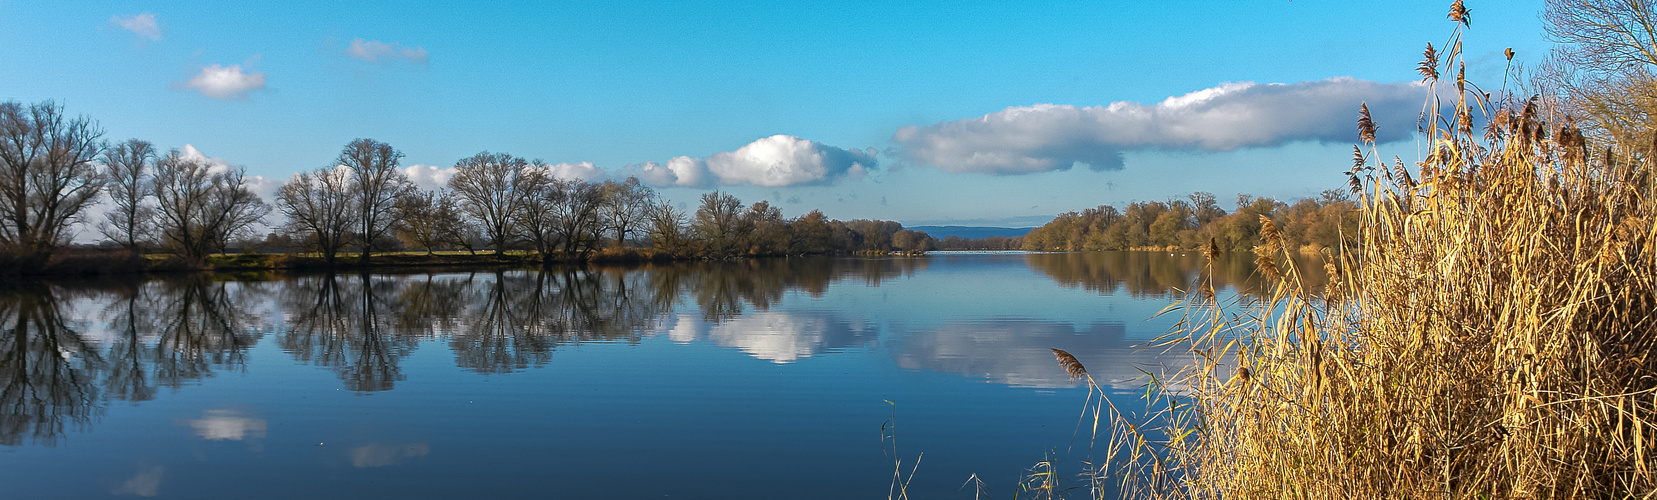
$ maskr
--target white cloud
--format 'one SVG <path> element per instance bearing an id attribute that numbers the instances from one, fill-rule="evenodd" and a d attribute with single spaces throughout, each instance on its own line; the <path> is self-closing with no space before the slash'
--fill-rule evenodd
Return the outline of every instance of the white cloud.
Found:
<path id="1" fill-rule="evenodd" d="M 147 497 L 157 496 L 164 476 L 164 466 L 150 466 L 139 472 L 110 492 L 118 495 L 133 495 Z"/>
<path id="2" fill-rule="evenodd" d="M 875 333 L 862 323 L 854 323 L 826 315 L 805 315 L 776 312 L 755 312 L 745 316 L 714 324 L 703 321 L 691 315 L 680 315 L 675 318 L 675 324 L 665 331 L 670 340 L 677 342 L 710 341 L 720 346 L 736 348 L 755 358 L 783 364 L 831 351 L 865 345 L 873 339 Z"/>
<path id="3" fill-rule="evenodd" d="M 141 37 L 154 41 L 159 41 L 162 37 L 159 24 L 154 14 L 146 12 L 130 16 L 111 16 L 110 22 Z"/>
<path id="4" fill-rule="evenodd" d="M 671 158 L 665 165 L 654 162 L 633 165 L 629 165 L 623 169 L 623 174 L 638 177 L 642 183 L 657 186 L 703 187 L 710 185 L 711 177 L 703 160 L 686 156 Z"/>
<path id="5" fill-rule="evenodd" d="M 441 167 L 430 165 L 411 165 L 404 168 L 404 172 L 413 183 L 422 190 L 431 190 L 446 187 L 449 179 L 455 174 L 455 167 Z"/>
<path id="6" fill-rule="evenodd" d="M 233 440 L 238 441 L 250 438 L 263 438 L 267 430 L 267 423 L 266 419 L 248 417 L 245 413 L 236 410 L 222 409 L 205 410 L 202 418 L 188 422 L 198 436 L 208 440 Z"/>
<path id="7" fill-rule="evenodd" d="M 591 162 L 567 163 L 550 164 L 548 167 L 552 175 L 556 178 L 570 180 L 589 181 L 603 176 L 604 172 L 599 169 Z"/>
<path id="8" fill-rule="evenodd" d="M 748 184 L 767 187 L 826 184 L 841 178 L 859 179 L 879 165 L 875 150 L 844 149 L 789 135 L 780 134 L 756 140 L 734 151 L 717 153 L 701 159 L 682 156 L 671 159 L 665 165 L 652 162 L 628 166 L 623 172 L 639 177 L 642 182 L 658 186 L 704 187 L 715 182 L 726 185 Z"/>
<path id="9" fill-rule="evenodd" d="M 353 448 L 350 453 L 353 466 L 359 468 L 383 467 L 400 464 L 404 459 L 410 458 L 423 457 L 429 454 L 430 448 L 429 443 L 394 444 L 386 443 L 375 443 Z"/>
<path id="10" fill-rule="evenodd" d="M 276 179 L 270 179 L 263 176 L 248 174 L 243 177 L 244 185 L 261 199 L 268 202 L 272 201 L 282 182 Z M 191 144 L 187 144 L 180 149 L 181 154 L 186 158 L 205 163 L 209 165 L 209 171 L 215 173 L 225 172 L 234 166 L 227 159 L 216 157 L 209 157 Z"/>
<path id="11" fill-rule="evenodd" d="M 370 62 L 377 62 L 383 59 L 387 60 L 400 59 L 406 60 L 412 63 L 423 64 L 428 62 L 428 51 L 422 47 L 407 48 L 398 43 L 389 43 L 373 40 L 365 40 L 361 38 L 354 38 L 345 51 L 348 56 Z"/>
<path id="12" fill-rule="evenodd" d="M 201 68 L 200 72 L 185 82 L 183 86 L 196 89 L 204 95 L 215 99 L 228 100 L 246 99 L 247 93 L 265 88 L 266 77 L 264 73 L 244 73 L 240 65 L 223 66 L 215 64 Z"/>
<path id="13" fill-rule="evenodd" d="M 920 127 L 903 127 L 893 135 L 898 154 L 906 160 L 956 173 L 1011 175 L 1069 169 L 1079 163 L 1099 171 L 1123 168 L 1122 152 L 1144 150 L 1227 151 L 1243 148 L 1276 146 L 1295 141 L 1357 142 L 1356 119 L 1360 103 L 1367 102 L 1379 127 L 1381 143 L 1404 138 L 1411 134 L 1426 90 L 1418 83 L 1381 83 L 1350 78 L 1283 84 L 1230 83 L 1169 98 L 1152 105 L 1122 101 L 1103 106 L 1044 104 L 1010 108 L 983 116 Z"/>

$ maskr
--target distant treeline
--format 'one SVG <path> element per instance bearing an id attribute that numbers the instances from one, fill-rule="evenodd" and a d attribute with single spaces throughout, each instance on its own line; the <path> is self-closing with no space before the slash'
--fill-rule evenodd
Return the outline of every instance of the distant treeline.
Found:
<path id="1" fill-rule="evenodd" d="M 48 101 L 29 105 L 0 101 L 0 255 L 10 269 L 37 269 L 50 263 L 55 250 L 68 245 L 73 227 L 102 196 L 111 202 L 103 221 L 91 221 L 109 243 L 127 249 L 134 260 L 146 252 L 166 253 L 187 266 L 233 247 L 318 253 L 331 266 L 341 252 L 356 251 L 355 264 L 366 265 L 373 253 L 405 250 L 532 251 L 545 261 L 583 259 L 600 250 L 652 249 L 652 255 L 679 258 L 720 258 L 750 255 L 917 252 L 934 248 L 937 240 L 890 221 L 832 221 L 818 211 L 785 220 L 778 208 L 764 201 L 747 206 L 729 193 L 706 193 L 693 213 L 678 209 L 636 180 L 594 182 L 557 178 L 552 165 L 504 153 L 483 152 L 458 161 L 446 187 L 432 190 L 417 189 L 401 168 L 402 153 L 385 142 L 355 139 L 328 166 L 292 175 L 269 203 L 250 190 L 243 168 L 220 165 L 176 149 L 163 152 L 147 141 L 132 139 L 112 144 L 102 140 L 102 130 L 86 116 L 69 118 L 58 104 Z M 286 220 L 264 237 L 253 234 L 274 210 Z"/>
<path id="2" fill-rule="evenodd" d="M 1318 252 L 1325 248 L 1337 248 L 1343 240 L 1350 246 L 1357 240 L 1357 207 L 1344 190 L 1327 190 L 1318 198 L 1305 198 L 1291 205 L 1268 198 L 1239 195 L 1235 210 L 1229 213 L 1219 207 L 1212 193 L 1195 192 L 1184 200 L 1174 199 L 1164 202 L 1135 202 L 1120 210 L 1108 205 L 1059 215 L 1052 221 L 1021 237 L 995 237 L 978 239 L 944 238 L 937 247 L 946 250 L 1001 250 L 1066 251 L 1199 249 L 1212 241 L 1221 251 L 1242 252 L 1251 250 L 1258 243 L 1262 216 L 1270 218 L 1281 229 L 1285 242 L 1304 252 Z"/>

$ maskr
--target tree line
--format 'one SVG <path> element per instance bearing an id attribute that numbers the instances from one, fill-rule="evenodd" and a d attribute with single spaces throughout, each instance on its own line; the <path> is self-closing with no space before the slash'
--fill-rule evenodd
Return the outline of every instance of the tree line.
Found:
<path id="1" fill-rule="evenodd" d="M 1220 251 L 1247 252 L 1260 242 L 1261 217 L 1270 218 L 1281 230 L 1285 242 L 1308 254 L 1355 243 L 1357 234 L 1357 207 L 1344 190 L 1327 190 L 1318 198 L 1304 198 L 1291 205 L 1269 198 L 1258 198 L 1245 194 L 1239 195 L 1234 210 L 1229 213 L 1219 207 L 1212 192 L 1194 192 L 1185 199 L 1131 203 L 1124 210 L 1108 205 L 1060 214 L 1052 221 L 1020 237 L 997 237 L 978 239 L 947 237 L 938 243 L 940 249 L 1060 251 L 1140 250 L 1201 249 L 1212 242 Z"/>
<path id="2" fill-rule="evenodd" d="M 818 210 L 787 220 L 778 208 L 763 200 L 747 206 L 734 196 L 717 191 L 703 195 L 694 212 L 679 209 L 634 178 L 598 182 L 558 178 L 545 161 L 486 151 L 457 161 L 446 187 L 420 190 L 402 170 L 403 153 L 388 144 L 370 139 L 351 140 L 330 165 L 292 175 L 269 203 L 250 190 L 244 168 L 220 165 L 173 148 L 162 153 L 154 144 L 136 138 L 110 144 L 102 140 L 103 131 L 87 116 L 68 117 L 59 104 L 49 101 L 26 105 L 11 100 L 0 104 L 0 247 L 17 264 L 41 263 L 71 240 L 74 226 L 103 195 L 111 208 L 95 226 L 104 237 L 135 255 L 155 249 L 194 264 L 239 243 L 315 251 L 330 265 L 343 253 L 354 251 L 365 264 L 375 252 L 403 250 L 533 251 L 547 260 L 584 258 L 602 249 L 651 249 L 675 258 L 723 258 L 741 256 L 901 251 L 916 252 L 936 248 L 937 240 L 888 220 L 830 220 Z M 260 242 L 253 233 L 274 211 L 286 220 Z"/>

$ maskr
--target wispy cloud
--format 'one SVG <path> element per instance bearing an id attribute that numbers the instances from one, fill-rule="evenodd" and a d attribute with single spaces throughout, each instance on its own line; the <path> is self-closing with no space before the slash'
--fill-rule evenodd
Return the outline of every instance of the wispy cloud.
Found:
<path id="1" fill-rule="evenodd" d="M 110 17 L 110 23 L 135 34 L 140 37 L 153 41 L 159 41 L 162 37 L 159 24 L 155 15 L 147 11 L 133 16 L 122 16 L 118 15 Z"/>
<path id="2" fill-rule="evenodd" d="M 268 425 L 266 419 L 252 417 L 241 411 L 226 409 L 206 409 L 202 418 L 188 421 L 189 425 L 195 430 L 197 436 L 209 440 L 221 441 L 226 440 L 240 441 L 246 439 L 259 439 L 265 437 Z"/>
<path id="3" fill-rule="evenodd" d="M 223 66 L 215 64 L 200 68 L 199 72 L 188 80 L 182 86 L 195 89 L 207 97 L 223 100 L 237 100 L 246 99 L 248 93 L 265 88 L 266 78 L 265 73 L 245 73 L 240 65 Z"/>
<path id="4" fill-rule="evenodd" d="M 1381 83 L 1350 78 L 1335 78 L 1326 80 L 1283 84 L 1230 83 L 1173 97 L 1152 105 L 1123 101 L 1103 106 L 1044 104 L 1011 108 L 981 116 L 920 127 L 905 127 L 893 134 L 897 154 L 905 160 L 955 173 L 1015 175 L 1068 169 L 1080 164 L 1096 170 L 1122 169 L 1124 151 L 1157 150 L 1214 152 L 1256 147 L 1270 147 L 1298 141 L 1356 142 L 1355 120 L 1360 103 L 1367 102 L 1381 128 L 1379 139 L 1383 142 L 1409 137 L 1421 105 L 1425 90 L 1418 83 Z"/>
<path id="5" fill-rule="evenodd" d="M 348 56 L 370 62 L 387 61 L 398 59 L 406 60 L 412 63 L 423 64 L 428 63 L 428 51 L 422 47 L 405 47 L 398 43 L 387 43 L 375 40 L 365 40 L 361 38 L 354 38 L 345 51 Z"/>
<path id="6" fill-rule="evenodd" d="M 430 453 L 430 445 L 426 443 L 394 444 L 390 443 L 373 443 L 367 445 L 356 447 L 350 451 L 350 456 L 353 466 L 359 468 L 370 468 L 397 465 L 410 458 L 424 457 Z"/>
<path id="7" fill-rule="evenodd" d="M 165 467 L 157 465 L 147 467 L 123 482 L 111 491 L 112 494 L 121 495 L 133 495 L 147 497 L 153 497 L 158 495 L 165 471 Z"/>
<path id="8" fill-rule="evenodd" d="M 859 179 L 879 165 L 875 150 L 844 149 L 789 135 L 773 135 L 752 142 L 734 151 L 717 153 L 704 158 L 676 157 L 663 164 L 652 162 L 628 166 L 623 172 L 640 177 L 640 181 L 659 186 L 706 186 L 716 182 L 725 185 L 748 184 L 769 187 L 826 184 L 842 178 Z"/>

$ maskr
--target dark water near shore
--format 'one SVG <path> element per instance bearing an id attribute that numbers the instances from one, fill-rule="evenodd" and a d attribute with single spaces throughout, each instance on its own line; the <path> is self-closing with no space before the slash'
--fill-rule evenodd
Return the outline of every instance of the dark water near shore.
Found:
<path id="1" fill-rule="evenodd" d="M 1088 446 L 1074 437 L 1086 390 L 1067 378 L 1048 348 L 1068 349 L 1130 405 L 1139 383 L 1128 380 L 1170 361 L 1132 347 L 1167 331 L 1173 318 L 1149 319 L 1199 276 L 1202 257 L 1149 253 L 1025 254 L 936 254 L 920 258 L 864 259 L 801 258 L 629 268 L 570 268 L 530 271 L 294 276 L 266 281 L 235 281 L 205 275 L 152 281 L 0 283 L 0 498 L 595 498 L 884 498 L 894 463 L 883 447 L 882 426 L 896 414 L 897 449 L 906 473 L 924 452 L 909 491 L 912 498 L 973 498 L 963 482 L 976 473 L 996 498 L 1011 498 L 1022 470 L 1052 453 L 1065 473 L 1078 473 Z M 1222 263 L 1214 274 L 1223 291 L 1250 287 L 1246 261 Z"/>

